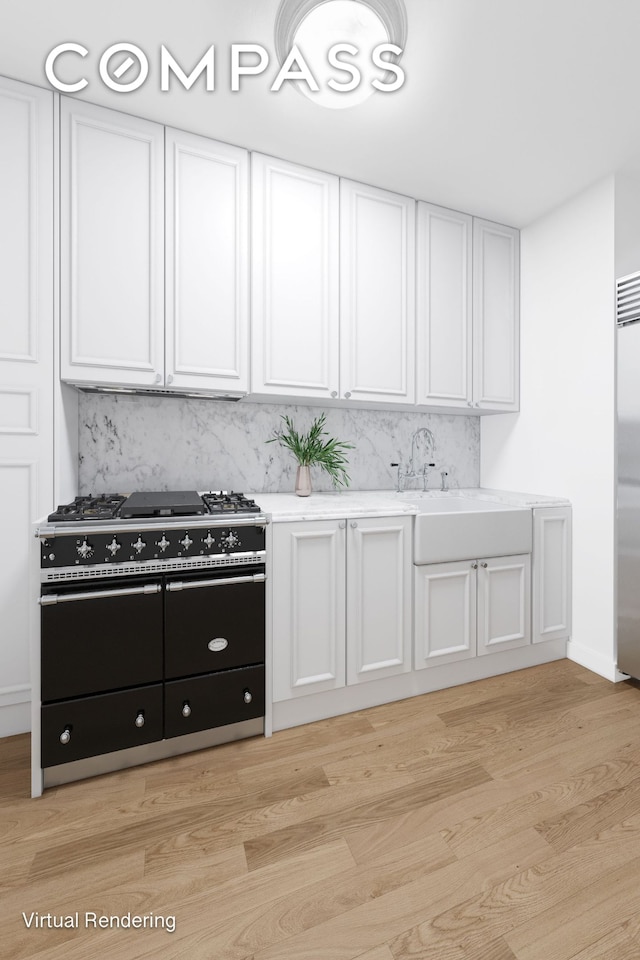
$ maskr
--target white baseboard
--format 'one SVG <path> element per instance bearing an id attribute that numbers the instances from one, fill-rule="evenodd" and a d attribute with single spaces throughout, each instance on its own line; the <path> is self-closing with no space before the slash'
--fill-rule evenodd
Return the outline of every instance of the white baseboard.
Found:
<path id="1" fill-rule="evenodd" d="M 31 713 L 30 709 L 31 697 L 31 688 L 29 684 L 0 688 L 0 737 L 6 737 L 31 731 Z"/>
<path id="2" fill-rule="evenodd" d="M 627 675 L 618 671 L 615 661 L 611 658 L 590 648 L 578 643 L 573 640 L 569 640 L 567 644 L 567 658 L 612 682 L 618 682 L 627 679 Z"/>

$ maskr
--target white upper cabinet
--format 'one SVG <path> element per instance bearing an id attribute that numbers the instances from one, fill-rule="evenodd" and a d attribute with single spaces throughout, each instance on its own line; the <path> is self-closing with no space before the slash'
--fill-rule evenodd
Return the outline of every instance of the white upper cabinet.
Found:
<path id="1" fill-rule="evenodd" d="M 337 177 L 255 153 L 252 159 L 252 393 L 323 398 L 337 397 L 339 388 L 338 352 L 339 348 L 339 182 Z"/>
<path id="2" fill-rule="evenodd" d="M 164 264 L 164 127 L 108 109 L 61 97 L 61 320 L 62 324 L 61 369 L 63 379 L 80 382 L 151 386 L 163 382 Z"/>
<path id="3" fill-rule="evenodd" d="M 473 282 L 474 318 L 474 406 L 504 412 L 519 410 L 519 231 L 487 221 L 474 219 L 474 278 Z"/>
<path id="4" fill-rule="evenodd" d="M 417 403 L 425 405 L 468 408 L 472 403 L 472 217 L 419 201 L 417 217 L 417 372 Z"/>
<path id="5" fill-rule="evenodd" d="M 415 200 L 348 180 L 341 180 L 341 322 L 340 345 L 340 396 L 347 399 L 409 404 L 415 401 Z"/>
<path id="6" fill-rule="evenodd" d="M 198 136 L 167 128 L 165 168 L 166 192 L 166 386 L 176 388 L 201 389 L 241 393 L 248 392 L 248 241 L 248 153 L 244 150 Z"/>

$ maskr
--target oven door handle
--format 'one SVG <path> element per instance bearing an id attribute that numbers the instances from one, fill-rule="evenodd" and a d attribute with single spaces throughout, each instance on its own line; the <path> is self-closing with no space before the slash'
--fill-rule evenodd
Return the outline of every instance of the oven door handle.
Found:
<path id="1" fill-rule="evenodd" d="M 220 578 L 208 580 L 190 581 L 185 582 L 181 581 L 175 581 L 168 583 L 166 588 L 168 592 L 176 592 L 189 589 L 195 589 L 233 584 L 252 584 L 265 582 L 266 578 L 265 574 L 257 574 L 255 575 L 238 577 Z"/>
<path id="2" fill-rule="evenodd" d="M 52 605 L 60 603 L 130 596 L 152 595 L 160 592 L 162 588 L 160 584 L 149 584 L 144 586 L 138 587 L 109 590 L 87 591 L 78 593 L 60 594 L 50 594 L 42 596 L 39 601 L 41 606 Z"/>

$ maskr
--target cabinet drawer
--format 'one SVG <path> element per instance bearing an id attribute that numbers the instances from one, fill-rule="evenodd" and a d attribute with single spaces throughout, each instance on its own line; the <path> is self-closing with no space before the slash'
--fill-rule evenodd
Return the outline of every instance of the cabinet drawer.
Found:
<path id="1" fill-rule="evenodd" d="M 169 682 L 165 686 L 165 738 L 185 735 L 198 731 L 263 716 L 265 704 L 265 675 L 264 666 L 260 665 L 247 668 L 232 670 L 189 679 Z"/>
<path id="2" fill-rule="evenodd" d="M 175 590 L 176 584 L 170 583 L 167 588 L 165 618 L 165 678 L 172 679 L 264 662 L 265 624 L 265 582 L 253 582 L 251 577 L 239 578 L 248 582 L 226 583 L 222 578 L 212 585 L 210 580 L 192 580 L 179 585 L 182 589 Z"/>
<path id="3" fill-rule="evenodd" d="M 144 594 L 136 586 L 115 583 L 108 588 L 59 590 L 59 602 L 42 606 L 41 687 L 43 702 L 62 700 L 157 682 L 162 679 L 162 597 L 158 580 L 156 593 Z"/>
<path id="4" fill-rule="evenodd" d="M 162 739 L 163 726 L 162 709 L 162 684 L 43 706 L 41 717 L 42 751 L 42 766 L 47 767 L 132 747 Z M 59 740 L 67 731 L 69 738 L 67 744 Z M 139 727 L 135 721 L 141 715 L 145 722 Z"/>

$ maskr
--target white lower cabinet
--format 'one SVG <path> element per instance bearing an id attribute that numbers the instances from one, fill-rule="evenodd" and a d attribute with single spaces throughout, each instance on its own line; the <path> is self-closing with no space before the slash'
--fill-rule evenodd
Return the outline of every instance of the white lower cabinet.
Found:
<path id="1" fill-rule="evenodd" d="M 391 517 L 350 520 L 330 520 L 274 524 L 273 534 L 273 700 L 277 702 L 411 671 L 411 517 Z"/>
<path id="2" fill-rule="evenodd" d="M 533 603 L 532 630 L 534 643 L 559 639 L 568 639 L 571 634 L 571 523 L 572 517 L 571 506 L 536 508 L 533 512 L 533 555 L 534 559 L 533 574 Z"/>
<path id="3" fill-rule="evenodd" d="M 529 644 L 531 639 L 530 620 L 530 555 L 518 555 L 506 557 L 415 566 L 415 669 L 421 669 L 522 646 Z"/>

